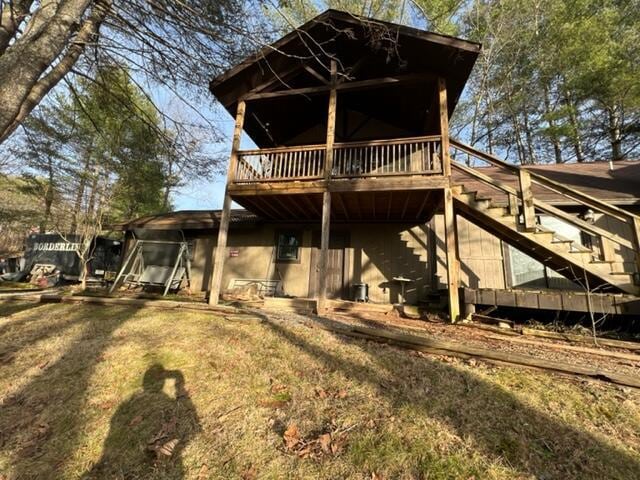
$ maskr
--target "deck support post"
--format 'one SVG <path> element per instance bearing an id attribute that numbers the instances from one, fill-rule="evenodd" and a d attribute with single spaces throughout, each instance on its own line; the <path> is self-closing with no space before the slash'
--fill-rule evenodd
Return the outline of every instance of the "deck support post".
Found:
<path id="1" fill-rule="evenodd" d="M 317 303 L 317 308 L 318 314 L 322 314 L 326 310 L 327 288 L 327 265 L 330 231 L 331 192 L 325 191 L 323 195 L 322 224 L 321 229 L 321 241 L 318 266 L 318 283 L 319 287 Z"/>
<path id="2" fill-rule="evenodd" d="M 447 265 L 447 277 L 449 312 L 449 318 L 452 323 L 457 322 L 460 318 L 459 279 L 459 268 L 456 223 L 451 184 L 451 164 L 449 142 L 449 124 L 447 90 L 445 78 L 438 77 L 438 86 L 439 112 L 442 149 L 442 162 L 443 174 L 447 179 L 449 187 L 444 188 L 444 208 L 446 259 Z"/>
<path id="3" fill-rule="evenodd" d="M 453 196 L 451 188 L 444 188 L 444 209 L 445 231 L 446 260 L 447 264 L 447 276 L 449 311 L 449 318 L 450 322 L 454 323 L 458 321 L 460 317 L 459 278 L 459 266 L 457 242 L 456 222 L 453 201 Z"/>
<path id="4" fill-rule="evenodd" d="M 439 114 L 440 123 L 442 167 L 444 176 L 451 180 L 451 169 L 449 133 L 448 112 L 448 105 L 446 81 L 443 77 L 438 77 L 438 84 Z"/>
<path id="5" fill-rule="evenodd" d="M 326 310 L 327 288 L 327 265 L 330 231 L 331 201 L 331 194 L 327 189 L 323 193 L 323 200 L 321 234 L 321 241 L 318 268 L 318 290 L 317 309 L 319 315 Z M 324 178 L 328 181 L 331 176 L 333 161 L 337 99 L 337 62 L 331 59 L 331 75 L 328 108 L 325 158 L 324 169 Z"/>
<path id="6" fill-rule="evenodd" d="M 228 187 L 235 177 L 235 173 L 237 164 L 237 153 L 240 147 L 241 136 L 243 127 L 246 105 L 245 100 L 240 100 L 237 105 L 236 118 L 229 164 L 222 212 L 221 214 L 217 239 L 217 244 L 213 260 L 213 269 L 211 278 L 208 302 L 211 305 L 217 305 L 219 301 L 225 258 L 230 217 L 230 212 L 232 200 L 229 191 Z"/>

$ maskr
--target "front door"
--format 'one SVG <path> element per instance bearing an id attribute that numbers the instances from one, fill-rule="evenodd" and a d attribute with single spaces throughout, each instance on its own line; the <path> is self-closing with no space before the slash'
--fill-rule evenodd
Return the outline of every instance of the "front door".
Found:
<path id="1" fill-rule="evenodd" d="M 347 297 L 348 293 L 347 287 L 344 283 L 345 276 L 344 272 L 345 268 L 345 249 L 347 246 L 347 235 L 342 232 L 331 232 L 330 236 L 329 247 L 327 254 L 327 297 L 333 299 L 342 299 Z M 313 232 L 312 242 L 311 267 L 309 286 L 309 296 L 312 298 L 317 298 L 319 290 L 318 279 L 321 236 L 320 232 Z"/>

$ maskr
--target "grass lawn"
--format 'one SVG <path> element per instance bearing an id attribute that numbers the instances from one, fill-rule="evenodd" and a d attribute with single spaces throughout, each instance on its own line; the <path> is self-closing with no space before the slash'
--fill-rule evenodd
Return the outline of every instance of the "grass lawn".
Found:
<path id="1" fill-rule="evenodd" d="M 262 322 L 232 322 L 210 314 L 112 306 L 0 303 L 0 479 L 146 478 L 173 479 L 241 478 L 472 479 L 543 479 L 640 479 L 640 399 L 639 392 L 602 383 L 525 370 L 423 355 L 377 344 L 347 339 L 296 322 L 267 318 Z"/>

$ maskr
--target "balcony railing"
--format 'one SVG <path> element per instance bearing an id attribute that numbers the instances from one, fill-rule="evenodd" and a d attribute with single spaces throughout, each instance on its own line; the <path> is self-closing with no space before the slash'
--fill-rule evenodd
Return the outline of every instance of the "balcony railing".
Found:
<path id="1" fill-rule="evenodd" d="M 398 175 L 435 175 L 442 174 L 441 143 L 439 136 L 431 136 L 364 142 L 334 143 L 332 168 L 330 174 L 331 178 L 349 178 L 376 177 Z M 307 145 L 303 146 L 238 151 L 238 161 L 235 171 L 234 182 L 240 183 L 307 180 L 324 179 L 326 152 L 326 145 Z"/>

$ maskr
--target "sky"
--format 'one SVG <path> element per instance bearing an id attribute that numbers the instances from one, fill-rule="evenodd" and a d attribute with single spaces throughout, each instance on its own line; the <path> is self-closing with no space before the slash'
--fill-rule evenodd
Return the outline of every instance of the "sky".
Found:
<path id="1" fill-rule="evenodd" d="M 204 98 L 199 102 L 195 102 L 190 106 L 177 97 L 170 89 L 160 85 L 154 86 L 147 84 L 147 88 L 157 107 L 166 112 L 177 110 L 181 111 L 181 116 L 186 116 L 187 120 L 192 119 L 194 123 L 202 123 L 202 117 L 206 118 L 215 125 L 224 138 L 221 142 L 206 145 L 204 150 L 212 155 L 222 155 L 225 160 L 223 167 L 224 173 L 216 175 L 213 179 L 196 180 L 177 190 L 173 196 L 174 210 L 199 210 L 222 209 L 226 179 L 226 172 L 235 120 L 226 110 L 219 105 L 212 103 L 211 98 Z M 255 144 L 244 134 L 241 143 L 241 148 L 252 148 Z"/>
<path id="2" fill-rule="evenodd" d="M 224 137 L 222 142 L 207 146 L 208 150 L 213 154 L 222 152 L 225 162 L 223 166 L 225 173 L 217 175 L 212 179 L 203 181 L 195 181 L 178 190 L 173 197 L 174 210 L 197 210 L 222 209 L 226 179 L 226 170 L 231 147 L 231 139 L 233 134 L 235 119 L 222 107 L 211 107 L 209 101 L 203 101 L 201 105 L 196 105 L 202 115 L 213 120 Z M 170 91 L 156 89 L 152 95 L 161 103 L 174 102 L 181 102 Z M 247 149 L 256 147 L 249 137 L 243 133 L 241 140 L 241 148 Z M 238 208 L 235 202 L 231 207 Z"/>

